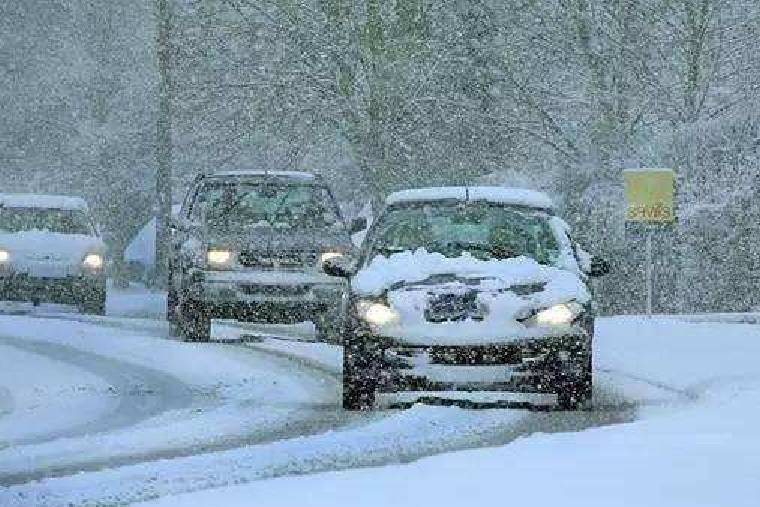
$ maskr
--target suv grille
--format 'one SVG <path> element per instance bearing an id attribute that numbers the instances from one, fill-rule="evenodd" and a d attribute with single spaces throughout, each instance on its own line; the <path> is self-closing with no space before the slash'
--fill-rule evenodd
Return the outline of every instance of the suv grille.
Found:
<path id="1" fill-rule="evenodd" d="M 306 285 L 284 286 L 274 285 L 259 285 L 245 284 L 240 286 L 241 290 L 248 295 L 263 297 L 278 297 L 282 298 L 295 297 L 302 297 L 308 295 L 310 290 L 310 287 Z"/>
<path id="2" fill-rule="evenodd" d="M 435 346 L 428 349 L 432 364 L 455 365 L 500 365 L 517 364 L 521 362 L 522 358 L 522 353 L 519 346 L 501 345 L 487 345 L 483 346 Z"/>
<path id="3" fill-rule="evenodd" d="M 264 252 L 246 251 L 241 252 L 238 258 L 239 264 L 245 267 L 284 268 L 303 268 L 316 266 L 318 259 L 317 251 L 291 250 L 277 251 L 272 254 Z"/>

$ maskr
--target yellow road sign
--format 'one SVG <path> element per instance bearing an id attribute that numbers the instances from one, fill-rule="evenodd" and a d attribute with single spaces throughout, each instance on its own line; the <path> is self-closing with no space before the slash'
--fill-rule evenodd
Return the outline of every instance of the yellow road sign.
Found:
<path id="1" fill-rule="evenodd" d="M 626 221 L 658 223 L 671 223 L 675 221 L 674 202 L 674 193 L 675 175 L 672 169 L 632 169 L 624 171 L 625 192 L 627 201 Z"/>

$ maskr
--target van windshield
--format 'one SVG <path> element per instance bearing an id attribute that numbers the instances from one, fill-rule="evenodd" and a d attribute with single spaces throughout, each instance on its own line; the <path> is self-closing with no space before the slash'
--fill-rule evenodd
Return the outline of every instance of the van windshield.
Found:
<path id="1" fill-rule="evenodd" d="M 18 207 L 0 207 L 0 231 L 8 233 L 15 233 L 34 230 L 65 234 L 72 234 L 91 235 L 92 231 L 87 214 L 79 210 L 52 209 L 44 208 Z"/>

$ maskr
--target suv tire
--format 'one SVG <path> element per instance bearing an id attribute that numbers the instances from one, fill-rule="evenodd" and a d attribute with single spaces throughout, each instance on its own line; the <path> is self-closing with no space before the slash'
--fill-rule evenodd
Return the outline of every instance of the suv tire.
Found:
<path id="1" fill-rule="evenodd" d="M 106 288 L 99 288 L 85 293 L 78 306 L 79 311 L 84 314 L 91 315 L 104 316 L 106 313 Z"/>
<path id="2" fill-rule="evenodd" d="M 371 372 L 375 369 L 370 367 L 371 361 L 363 347 L 352 345 L 345 345 L 343 356 L 343 388 L 342 405 L 345 410 L 355 411 L 360 410 L 367 410 L 373 407 L 375 400 L 376 379 L 371 377 Z"/>
<path id="3" fill-rule="evenodd" d="M 167 294 L 167 298 L 166 317 L 167 321 L 172 324 L 176 324 L 178 319 L 178 298 L 176 292 L 170 284 L 170 286 Z"/>
<path id="4" fill-rule="evenodd" d="M 593 375 L 592 370 L 592 358 L 589 352 L 581 375 L 563 383 L 558 386 L 558 408 L 561 410 L 580 410 L 585 409 L 589 411 L 592 407 Z"/>
<path id="5" fill-rule="evenodd" d="M 189 301 L 182 305 L 182 314 L 179 323 L 179 327 L 182 339 L 186 342 L 206 342 L 210 341 L 211 333 L 211 317 L 209 309 L 202 303 L 193 301 Z"/>

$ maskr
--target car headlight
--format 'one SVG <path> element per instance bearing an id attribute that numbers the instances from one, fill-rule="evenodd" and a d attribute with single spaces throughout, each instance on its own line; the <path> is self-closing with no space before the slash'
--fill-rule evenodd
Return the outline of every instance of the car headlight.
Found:
<path id="1" fill-rule="evenodd" d="M 83 261 L 84 266 L 90 269 L 97 270 L 102 269 L 104 264 L 104 260 L 102 256 L 98 254 L 88 254 Z"/>
<path id="2" fill-rule="evenodd" d="M 0 249 L 0 263 L 5 263 L 9 261 L 10 259 L 10 255 L 8 251 Z"/>
<path id="3" fill-rule="evenodd" d="M 399 314 L 385 303 L 371 300 L 359 300 L 356 304 L 357 313 L 360 318 L 368 323 L 373 325 L 382 326 L 396 322 L 399 318 Z"/>
<path id="4" fill-rule="evenodd" d="M 559 326 L 571 324 L 584 312 L 583 306 L 575 302 L 569 302 L 556 305 L 538 312 L 533 319 L 537 325 L 552 326 Z"/>
<path id="5" fill-rule="evenodd" d="M 338 251 L 326 251 L 321 254 L 320 259 L 320 265 L 324 265 L 327 261 L 339 258 L 344 257 L 345 253 Z"/>
<path id="6" fill-rule="evenodd" d="M 214 267 L 222 267 L 227 265 L 231 262 L 233 254 L 230 250 L 222 249 L 210 249 L 207 253 L 207 258 L 208 264 Z"/>

